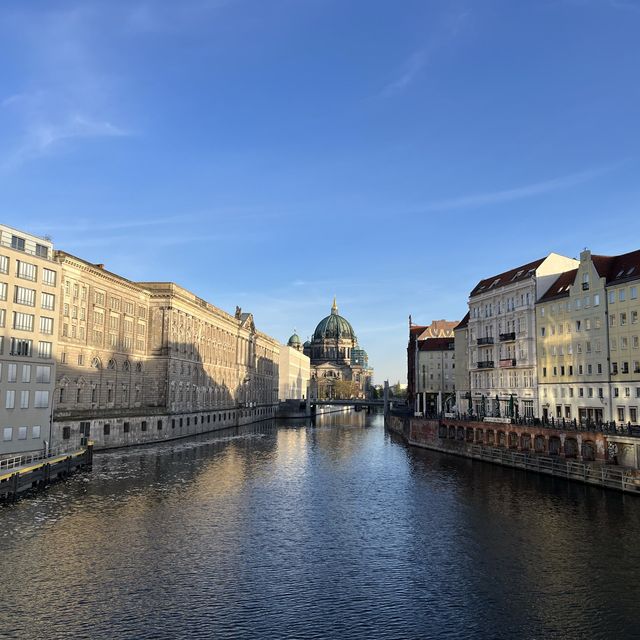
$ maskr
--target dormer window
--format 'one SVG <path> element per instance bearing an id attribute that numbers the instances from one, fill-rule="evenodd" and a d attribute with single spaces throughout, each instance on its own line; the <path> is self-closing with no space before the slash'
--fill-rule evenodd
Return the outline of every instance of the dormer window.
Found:
<path id="1" fill-rule="evenodd" d="M 12 235 L 11 238 L 11 247 L 16 250 L 25 251 L 25 239 L 18 236 Z"/>

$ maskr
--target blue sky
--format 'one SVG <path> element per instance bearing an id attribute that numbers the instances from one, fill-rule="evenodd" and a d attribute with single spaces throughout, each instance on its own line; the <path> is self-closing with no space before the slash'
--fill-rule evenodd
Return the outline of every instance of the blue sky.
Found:
<path id="1" fill-rule="evenodd" d="M 53 237 L 55 245 L 135 280 L 173 280 L 230 312 L 238 305 L 254 313 L 258 327 L 284 342 L 295 328 L 306 339 L 337 297 L 341 313 L 351 321 L 376 370 L 376 381 L 404 379 L 408 313 L 420 324 L 439 318 L 458 319 L 465 313 L 467 295 L 477 280 L 554 251 L 575 257 L 585 245 L 597 253 L 619 253 L 640 247 L 640 0 L 394 0 L 318 0 L 46 1 L 6 0 L 0 7 L 0 219 L 7 224 Z"/>

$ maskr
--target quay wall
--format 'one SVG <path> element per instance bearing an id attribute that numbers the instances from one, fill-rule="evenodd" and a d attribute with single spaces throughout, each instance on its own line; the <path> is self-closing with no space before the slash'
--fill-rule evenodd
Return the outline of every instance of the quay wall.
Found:
<path id="1" fill-rule="evenodd" d="M 450 420 L 427 419 L 405 416 L 387 415 L 384 423 L 388 430 L 400 436 L 410 445 L 507 466 L 621 490 L 640 495 L 640 471 L 636 468 L 617 465 L 608 460 L 609 440 L 616 441 L 620 438 L 597 432 L 585 431 L 579 432 L 522 425 Z"/>
<path id="2" fill-rule="evenodd" d="M 245 425 L 275 418 L 276 412 L 276 405 L 264 405 L 249 409 L 245 408 L 230 408 L 222 410 L 204 412 L 174 413 L 147 411 L 138 415 L 120 411 L 114 411 L 110 414 L 105 412 L 98 418 L 78 414 L 65 416 L 59 415 L 52 425 L 52 442 L 54 447 L 64 447 L 70 450 L 79 448 L 89 441 L 93 442 L 95 451 L 162 442 Z"/>

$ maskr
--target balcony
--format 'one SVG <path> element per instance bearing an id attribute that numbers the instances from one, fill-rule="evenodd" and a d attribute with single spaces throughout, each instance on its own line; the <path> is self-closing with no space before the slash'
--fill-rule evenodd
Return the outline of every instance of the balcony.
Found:
<path id="1" fill-rule="evenodd" d="M 516 337 L 516 336 L 515 332 L 510 332 L 506 333 L 501 333 L 499 336 L 500 341 L 503 342 L 510 342 L 515 341 Z"/>
<path id="2" fill-rule="evenodd" d="M 478 361 L 477 366 L 477 368 L 482 369 L 493 369 L 494 367 L 494 361 L 491 361 L 487 360 L 485 361 Z"/>
<path id="3" fill-rule="evenodd" d="M 494 339 L 491 335 L 491 337 L 486 337 L 478 338 L 477 341 L 477 345 L 480 346 L 493 345 L 494 343 Z"/>
<path id="4" fill-rule="evenodd" d="M 499 362 L 499 367 L 504 368 L 515 367 L 516 365 L 516 359 L 500 359 Z"/>

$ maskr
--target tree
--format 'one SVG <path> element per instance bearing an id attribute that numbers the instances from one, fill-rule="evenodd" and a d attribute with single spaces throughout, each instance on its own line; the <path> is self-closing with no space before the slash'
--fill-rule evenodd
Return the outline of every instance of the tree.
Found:
<path id="1" fill-rule="evenodd" d="M 334 384 L 334 398 L 347 399 L 358 395 L 358 387 L 354 382 L 342 379 L 338 379 Z"/>

